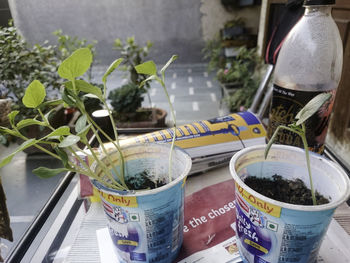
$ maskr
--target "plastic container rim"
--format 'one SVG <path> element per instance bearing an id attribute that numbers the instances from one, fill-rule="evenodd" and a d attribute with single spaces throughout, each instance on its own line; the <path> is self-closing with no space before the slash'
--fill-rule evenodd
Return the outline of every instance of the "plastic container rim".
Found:
<path id="1" fill-rule="evenodd" d="M 188 153 L 184 150 L 178 146 L 174 145 L 173 151 L 178 153 L 183 156 L 186 165 L 183 171 L 180 176 L 168 183 L 160 187 L 154 189 L 134 190 L 118 190 L 109 188 L 99 182 L 95 179 L 90 179 L 92 183 L 96 188 L 105 192 L 108 192 L 125 196 L 141 196 L 152 195 L 163 191 L 177 184 L 181 181 L 185 179 L 190 171 L 192 164 L 192 160 Z M 137 147 L 153 147 L 155 146 L 168 148 L 169 152 L 171 147 L 169 144 L 161 143 L 144 143 L 140 144 L 130 145 L 126 147 L 121 148 L 126 149 Z M 113 154 L 117 152 L 117 150 L 114 150 L 109 153 Z M 105 155 L 100 158 L 102 160 L 107 157 Z"/>
<path id="2" fill-rule="evenodd" d="M 235 164 L 238 159 L 245 154 L 249 152 L 256 151 L 264 150 L 266 147 L 266 145 L 258 145 L 245 148 L 235 154 L 231 159 L 229 165 L 230 172 L 233 178 L 243 189 L 247 190 L 256 197 L 274 205 L 293 210 L 306 211 L 320 211 L 329 210 L 337 207 L 349 198 L 350 194 L 350 180 L 344 170 L 337 164 L 315 153 L 310 153 L 310 158 L 316 158 L 321 160 L 334 169 L 338 171 L 341 176 L 345 184 L 345 190 L 342 196 L 341 196 L 336 200 L 331 200 L 329 204 L 315 205 L 299 205 L 291 204 L 275 200 L 265 196 L 257 192 L 244 183 L 237 174 L 235 170 Z M 289 150 L 301 153 L 304 155 L 305 153 L 303 149 L 291 146 L 283 145 L 273 145 L 270 150 L 276 149 Z"/>

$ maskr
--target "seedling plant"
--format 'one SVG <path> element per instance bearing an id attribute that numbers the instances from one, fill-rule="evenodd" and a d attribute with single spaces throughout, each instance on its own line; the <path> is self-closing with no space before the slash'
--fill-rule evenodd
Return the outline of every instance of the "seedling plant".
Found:
<path id="1" fill-rule="evenodd" d="M 63 84 L 61 91 L 61 99 L 50 101 L 45 101 L 46 93 L 44 85 L 38 80 L 32 81 L 27 88 L 24 96 L 22 100 L 24 105 L 29 109 L 34 109 L 39 114 L 33 118 L 29 118 L 16 122 L 15 118 L 19 111 L 13 111 L 8 115 L 10 123 L 10 128 L 4 127 L 0 127 L 0 132 L 4 134 L 9 134 L 25 141 L 13 152 L 0 161 L 0 168 L 11 162 L 14 156 L 18 153 L 29 147 L 33 146 L 53 157 L 62 161 L 64 167 L 55 169 L 51 169 L 44 167 L 40 167 L 33 170 L 33 173 L 40 177 L 46 178 L 54 176 L 60 173 L 70 171 L 85 174 L 110 188 L 120 190 L 129 190 L 125 181 L 125 169 L 123 153 L 119 142 L 117 129 L 114 120 L 112 116 L 112 112 L 107 102 L 107 80 L 109 75 L 118 68 L 123 59 L 116 59 L 109 67 L 102 78 L 103 86 L 102 90 L 86 81 L 78 78 L 85 74 L 91 66 L 93 56 L 89 48 L 80 48 L 74 52 L 60 64 L 57 72 L 60 77 L 66 80 Z M 67 107 L 75 107 L 82 113 L 77 121 L 75 127 L 75 131 L 73 134 L 68 126 L 61 126 L 55 129 L 49 122 L 49 117 L 52 111 L 45 113 L 41 110 L 47 106 L 59 105 L 63 104 Z M 115 137 L 115 141 L 98 125 L 88 113 L 83 101 L 84 97 L 90 97 L 99 99 L 109 114 Z M 173 56 L 160 71 L 159 76 L 154 61 L 149 61 L 137 66 L 136 69 L 139 74 L 145 74 L 149 77 L 143 81 L 141 86 L 152 80 L 158 81 L 163 87 L 171 107 L 174 124 L 174 134 L 171 149 L 173 149 L 175 138 L 176 125 L 174 112 L 165 84 L 165 70 L 178 56 Z M 76 146 L 78 142 L 85 146 L 92 158 L 109 178 L 109 182 L 102 181 L 94 172 L 91 167 L 84 162 L 78 153 L 81 149 Z M 30 125 L 36 125 L 49 128 L 51 132 L 45 136 L 38 139 L 26 137 L 21 130 Z M 118 171 L 102 141 L 100 134 L 113 144 L 120 157 L 120 170 Z M 89 141 L 88 134 L 91 130 L 101 146 L 101 150 L 110 166 L 101 161 L 100 155 L 96 153 Z M 169 177 L 171 181 L 171 153 L 170 155 Z M 43 147 L 43 145 L 49 145 L 53 149 L 51 151 Z M 112 167 L 113 172 L 108 167 Z M 115 174 L 117 178 L 112 175 Z"/>
<path id="2" fill-rule="evenodd" d="M 295 118 L 295 121 L 287 126 L 283 125 L 278 126 L 270 140 L 267 145 L 265 151 L 265 160 L 267 157 L 270 149 L 277 137 L 278 132 L 282 130 L 286 130 L 296 134 L 300 136 L 303 143 L 305 154 L 309 178 L 312 201 L 313 205 L 317 205 L 311 170 L 309 153 L 309 149 L 306 136 L 306 127 L 305 122 L 319 110 L 323 105 L 327 101 L 331 98 L 331 93 L 321 93 L 308 102 L 298 113 Z"/>

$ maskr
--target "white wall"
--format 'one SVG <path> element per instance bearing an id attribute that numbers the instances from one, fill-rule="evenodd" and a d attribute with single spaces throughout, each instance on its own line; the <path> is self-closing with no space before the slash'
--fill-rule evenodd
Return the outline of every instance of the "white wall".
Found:
<path id="1" fill-rule="evenodd" d="M 225 22 L 234 18 L 238 15 L 246 18 L 247 25 L 257 32 L 259 21 L 259 6 L 251 8 L 247 7 L 233 12 L 227 12 L 222 6 L 220 0 L 101 0 L 97 1 L 89 0 L 9 0 L 10 7 L 15 24 L 26 39 L 31 43 L 41 43 L 47 39 L 54 43 L 56 39 L 51 32 L 61 28 L 65 34 L 98 41 L 97 52 L 102 63 L 110 63 L 118 54 L 113 49 L 114 38 L 124 39 L 130 36 L 135 36 L 137 42 L 143 45 L 148 40 L 155 42 L 150 57 L 160 63 L 164 62 L 173 54 L 179 54 L 179 62 L 185 63 L 189 62 L 196 63 L 201 62 L 202 55 L 201 50 L 207 40 L 212 38 Z"/>

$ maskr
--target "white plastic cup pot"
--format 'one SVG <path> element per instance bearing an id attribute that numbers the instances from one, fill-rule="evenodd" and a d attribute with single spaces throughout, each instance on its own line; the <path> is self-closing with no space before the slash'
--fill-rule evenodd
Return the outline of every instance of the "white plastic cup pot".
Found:
<path id="1" fill-rule="evenodd" d="M 265 144 L 246 148 L 235 154 L 230 161 L 230 171 L 235 183 L 236 207 L 236 233 L 239 250 L 244 262 L 268 262 L 272 263 L 277 262 L 316 262 L 318 253 L 323 237 L 327 230 L 335 209 L 342 203 L 348 199 L 350 194 L 350 182 L 347 175 L 340 166 L 317 154 L 310 153 L 310 159 L 314 189 L 331 201 L 327 204 L 312 206 L 296 205 L 277 201 L 262 195 L 246 185 L 244 181 L 248 176 L 265 177 L 269 178 L 276 174 L 280 175 L 284 178 L 292 180 L 298 178 L 302 180 L 309 189 L 310 187 L 309 178 L 307 170 L 305 152 L 300 148 L 282 145 L 273 145 L 266 160 L 264 158 Z"/>
<path id="2" fill-rule="evenodd" d="M 184 189 L 186 178 L 191 168 L 192 161 L 188 154 L 178 147 L 174 147 L 172 161 L 172 180 L 169 184 L 169 177 L 168 179 L 170 145 L 166 144 L 157 144 L 144 144 L 134 145 L 123 148 L 123 153 L 125 161 L 126 176 L 133 175 L 146 171 L 150 178 L 154 180 L 161 179 L 166 181 L 166 185 L 151 190 L 121 191 L 111 189 L 103 185 L 96 180 L 92 180 L 93 185 L 98 189 L 108 221 L 108 227 L 118 259 L 122 262 L 170 262 L 175 259 L 181 247 L 183 239 L 184 211 Z M 95 171 L 98 176 L 108 181 L 108 179 L 99 166 L 96 166 Z M 119 153 L 115 152 L 109 156 L 115 161 L 118 159 Z M 106 164 L 106 159 L 102 159 Z"/>

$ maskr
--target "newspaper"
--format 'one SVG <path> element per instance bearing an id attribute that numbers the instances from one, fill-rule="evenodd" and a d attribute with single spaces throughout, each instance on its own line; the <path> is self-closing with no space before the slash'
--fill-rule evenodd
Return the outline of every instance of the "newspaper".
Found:
<path id="1" fill-rule="evenodd" d="M 205 188 L 186 197 L 185 201 L 184 236 L 183 244 L 179 256 L 175 262 L 184 263 L 201 262 L 199 263 L 210 262 L 217 262 L 219 258 L 221 262 L 241 262 L 236 242 L 235 233 L 233 229 L 235 222 L 235 191 L 233 178 L 229 180 Z"/>

